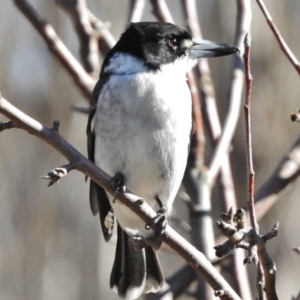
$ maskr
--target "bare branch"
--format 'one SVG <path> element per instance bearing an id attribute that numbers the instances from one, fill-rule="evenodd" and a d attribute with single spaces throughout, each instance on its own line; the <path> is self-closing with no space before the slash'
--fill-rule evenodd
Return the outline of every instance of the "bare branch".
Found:
<path id="1" fill-rule="evenodd" d="M 128 19 L 128 23 L 135 22 L 139 22 L 142 18 L 144 12 L 145 4 L 145 0 L 131 0 L 130 3 L 130 9 Z"/>
<path id="2" fill-rule="evenodd" d="M 261 218 L 274 204 L 279 198 L 279 197 L 284 190 L 299 177 L 300 173 L 300 136 L 299 136 L 289 150 L 285 153 L 273 172 L 263 185 L 258 189 L 255 195 L 255 209 L 257 213 L 257 218 Z"/>
<path id="3" fill-rule="evenodd" d="M 292 298 L 292 300 L 300 300 L 300 291 L 297 296 Z"/>
<path id="4" fill-rule="evenodd" d="M 224 235 L 228 237 L 228 240 L 224 243 L 215 247 L 216 251 L 216 255 L 221 256 L 228 254 L 232 250 L 234 249 L 234 243 L 237 247 L 247 249 L 248 254 L 244 261 L 244 264 L 253 262 L 258 265 L 258 257 L 261 263 L 262 269 L 259 268 L 257 270 L 259 273 L 263 269 L 263 274 L 258 274 L 257 287 L 259 299 L 264 299 L 265 294 L 268 300 L 278 299 L 275 283 L 276 283 L 276 267 L 269 254 L 266 247 L 266 242 L 270 239 L 277 236 L 279 227 L 279 223 L 276 223 L 270 231 L 264 235 L 259 235 L 257 231 L 254 228 L 247 226 L 246 219 L 246 213 L 244 209 L 238 209 L 234 215 L 234 216 L 229 212 L 226 214 L 231 218 L 224 218 L 224 213 L 217 222 L 217 226 L 221 229 Z"/>
<path id="5" fill-rule="evenodd" d="M 264 289 L 267 299 L 277 300 L 279 299 L 277 295 L 276 288 L 276 272 L 277 272 L 275 263 L 272 260 L 267 250 L 265 245 L 266 241 L 265 236 L 277 236 L 278 228 L 279 224 L 278 223 L 274 225 L 274 226 L 270 233 L 266 234 L 262 239 L 263 240 L 261 243 L 259 242 L 257 247 L 258 255 L 264 271 L 265 282 Z"/>
<path id="6" fill-rule="evenodd" d="M 208 176 L 212 185 L 215 180 L 220 168 L 223 164 L 224 158 L 230 146 L 233 135 L 235 131 L 239 115 L 239 111 L 241 104 L 244 77 L 242 60 L 240 56 L 235 56 L 230 92 L 229 107 L 221 137 L 219 139 L 208 168 Z M 252 14 L 251 11 L 251 4 L 249 0 L 237 0 L 238 13 L 237 14 L 235 43 L 241 50 L 243 47 L 243 39 L 246 32 L 250 30 Z"/>
<path id="7" fill-rule="evenodd" d="M 89 114 L 90 110 L 90 108 L 88 107 L 84 107 L 73 105 L 70 106 L 71 111 L 72 111 L 84 114 Z"/>
<path id="8" fill-rule="evenodd" d="M 116 41 L 115 39 L 109 30 L 110 25 L 109 21 L 104 23 L 97 18 L 93 13 L 89 11 L 89 16 L 91 24 L 95 32 L 95 34 L 98 40 L 98 47 L 102 54 L 105 56 L 111 48 L 115 45 Z"/>
<path id="9" fill-rule="evenodd" d="M 56 183 L 57 183 L 71 171 L 75 169 L 76 169 L 76 163 L 71 163 L 54 169 L 50 171 L 49 171 L 47 175 L 42 176 L 43 179 L 45 179 L 49 180 L 48 188 L 49 187 Z"/>
<path id="10" fill-rule="evenodd" d="M 0 122 L 0 132 L 4 131 L 4 130 L 13 128 L 15 127 L 12 121 L 7 121 L 3 122 Z"/>
<path id="11" fill-rule="evenodd" d="M 282 37 L 269 12 L 267 9 L 266 5 L 264 4 L 263 0 L 256 0 L 266 19 L 269 26 L 278 42 L 281 49 L 298 73 L 300 76 L 300 64 L 299 62 Z"/>
<path id="12" fill-rule="evenodd" d="M 89 12 L 86 5 L 86 0 L 76 0 L 72 1 L 64 0 L 56 0 L 56 3 L 60 6 L 70 15 L 72 19 L 79 39 L 80 49 L 80 54 L 85 70 L 93 77 L 98 76 L 100 69 L 100 64 L 98 50 L 98 46 L 95 34 L 90 21 Z"/>
<path id="13" fill-rule="evenodd" d="M 3 98 L 0 98 L 0 112 L 17 124 L 18 128 L 23 129 L 46 142 L 53 147 L 67 159 L 71 164 L 75 164 L 77 170 L 85 174 L 102 187 L 108 192 L 113 195 L 114 191 L 110 184 L 111 178 L 104 172 L 81 154 L 61 137 L 57 131 L 49 128 L 45 127 L 16 108 Z M 167 244 L 187 261 L 187 263 L 203 276 L 215 291 L 224 291 L 224 295 L 219 296 L 222 299 L 240 299 L 224 279 L 205 257 L 205 256 L 178 234 L 168 225 L 166 229 L 159 239 Z M 156 215 L 153 209 L 144 201 L 139 197 L 128 192 L 118 194 L 118 200 L 135 212 L 143 221 L 150 222 Z"/>
<path id="14" fill-rule="evenodd" d="M 299 246 L 297 247 L 295 246 L 291 248 L 298 254 L 300 254 L 300 247 Z"/>
<path id="15" fill-rule="evenodd" d="M 192 108 L 194 127 L 194 131 L 191 142 L 190 151 L 189 158 L 188 156 L 189 165 L 194 166 L 200 170 L 203 166 L 204 160 L 205 142 L 205 138 L 203 126 L 203 121 L 202 117 L 200 97 L 197 85 L 195 76 L 193 72 L 189 72 L 187 75 L 189 88 L 191 93 L 192 99 L 192 104 L 193 110 Z"/>
<path id="16" fill-rule="evenodd" d="M 174 23 L 174 19 L 173 18 L 165 1 L 166 0 L 150 0 L 150 2 L 153 8 L 153 11 L 152 11 L 156 18 L 161 22 L 165 22 Z"/>
<path id="17" fill-rule="evenodd" d="M 251 123 L 251 104 L 252 82 L 253 80 L 250 71 L 250 49 L 251 39 L 250 34 L 246 34 L 244 42 L 245 46 L 244 61 L 245 65 L 246 83 L 246 96 L 244 108 L 245 112 L 246 134 L 246 156 L 247 160 L 248 180 L 248 199 L 247 203 L 249 211 L 250 217 L 251 226 L 258 232 L 258 225 L 256 219 L 254 207 L 254 185 L 255 175 L 253 167 L 252 146 Z"/>
<path id="18" fill-rule="evenodd" d="M 252 146 L 251 123 L 251 104 L 252 82 L 252 76 L 250 70 L 250 54 L 251 38 L 249 33 L 247 33 L 244 40 L 244 44 L 245 48 L 244 57 L 245 70 L 246 80 L 246 96 L 244 108 L 245 114 L 246 140 L 246 156 L 247 160 L 248 182 L 248 193 L 247 206 L 249 211 L 251 227 L 255 230 L 258 235 L 259 229 L 256 218 L 254 206 L 254 185 L 255 175 L 253 167 Z M 261 262 L 256 259 L 251 259 L 252 256 L 248 255 L 248 256 L 245 260 L 251 261 L 253 260 L 256 266 L 257 274 L 256 284 L 259 297 L 262 300 L 264 296 L 262 291 L 264 290 L 264 274 L 262 271 L 262 266 Z M 252 249 L 256 251 L 256 245 L 253 245 Z"/>
<path id="19" fill-rule="evenodd" d="M 80 90 L 89 102 L 96 81 L 88 74 L 76 59 L 67 48 L 64 43 L 60 40 L 52 26 L 46 21 L 40 17 L 38 13 L 30 3 L 25 0 L 14 0 L 14 3 L 39 33 L 47 44 L 49 49 L 62 65 L 71 77 L 76 85 Z"/>

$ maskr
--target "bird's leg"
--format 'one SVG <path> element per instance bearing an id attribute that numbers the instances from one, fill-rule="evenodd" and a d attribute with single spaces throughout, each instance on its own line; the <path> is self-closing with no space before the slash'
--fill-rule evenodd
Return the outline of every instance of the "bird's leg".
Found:
<path id="1" fill-rule="evenodd" d="M 154 198 L 159 206 L 159 211 L 158 209 L 157 214 L 150 222 L 146 223 L 145 227 L 148 231 L 152 226 L 156 225 L 157 230 L 156 228 L 155 232 L 157 232 L 157 236 L 161 235 L 165 229 L 167 224 L 167 211 L 163 204 L 158 195 L 157 194 Z"/>
<path id="2" fill-rule="evenodd" d="M 137 237 L 132 237 L 129 241 L 133 242 L 136 250 L 139 250 L 151 245 L 156 242 L 157 242 L 157 238 L 163 234 L 167 225 L 168 222 L 167 217 L 167 211 L 165 207 L 163 206 L 161 201 L 157 195 L 155 198 L 158 203 L 160 207 L 158 211 L 157 210 L 157 214 L 150 222 L 146 223 L 145 228 L 148 230 L 152 228 L 153 226 L 155 227 L 153 231 L 149 236 L 145 238 Z"/>
<path id="3" fill-rule="evenodd" d="M 166 217 L 167 211 L 165 207 L 161 207 L 157 212 L 157 214 L 150 222 L 146 223 L 145 227 L 148 231 L 152 226 L 156 225 L 157 229 L 153 232 L 158 232 L 157 236 L 161 235 L 165 229 L 167 224 L 167 215 Z M 162 231 L 161 233 L 159 232 Z"/>
<path id="4" fill-rule="evenodd" d="M 123 174 L 121 173 L 116 173 L 112 178 L 110 182 L 110 186 L 114 189 L 114 196 L 113 203 L 115 203 L 117 197 L 120 190 L 121 190 L 124 195 L 125 193 L 126 188 L 124 184 L 125 180 L 125 178 Z"/>

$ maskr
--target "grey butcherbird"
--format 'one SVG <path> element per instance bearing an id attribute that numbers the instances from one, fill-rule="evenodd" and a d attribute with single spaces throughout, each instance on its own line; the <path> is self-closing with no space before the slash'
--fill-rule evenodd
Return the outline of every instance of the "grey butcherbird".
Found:
<path id="1" fill-rule="evenodd" d="M 144 22 L 130 24 L 117 43 L 107 55 L 102 66 L 99 80 L 94 89 L 87 129 L 89 159 L 111 176 L 116 189 L 125 185 L 133 192 L 144 199 L 156 211 L 163 207 L 169 216 L 173 202 L 182 180 L 186 165 L 192 124 L 191 97 L 186 80 L 186 73 L 195 65 L 197 58 L 229 55 L 238 52 L 237 46 L 207 41 L 195 41 L 187 31 L 173 24 L 152 22 Z M 90 186 L 90 201 L 93 214 L 99 213 L 103 233 L 106 241 L 110 240 L 113 230 L 114 218 L 116 218 L 118 226 L 117 232 L 118 236 L 115 259 L 110 280 L 111 287 L 124 299 L 135 299 L 143 293 L 159 291 L 164 281 L 163 275 L 154 245 L 136 252 L 133 244 L 128 241 L 132 236 L 147 237 L 153 232 L 146 229 L 143 221 L 129 209 L 104 191 L 101 187 L 91 181 Z"/>

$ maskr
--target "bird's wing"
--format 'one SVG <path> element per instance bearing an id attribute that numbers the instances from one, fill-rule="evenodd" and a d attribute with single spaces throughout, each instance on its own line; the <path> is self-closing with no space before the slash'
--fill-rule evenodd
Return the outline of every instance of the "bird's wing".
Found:
<path id="1" fill-rule="evenodd" d="M 94 216 L 99 212 L 100 221 L 103 234 L 106 241 L 110 240 L 112 233 L 112 228 L 108 228 L 105 225 L 110 212 L 112 211 L 110 203 L 106 193 L 104 189 L 98 185 L 92 180 L 90 180 L 90 195 L 89 193 L 91 210 Z M 97 83 L 94 89 L 91 100 L 90 108 L 90 112 L 88 120 L 87 129 L 87 133 L 88 159 L 95 163 L 94 155 L 95 139 L 96 137 L 92 127 L 93 120 L 97 107 L 97 103 L 102 87 L 106 80 L 107 79 L 100 79 Z M 111 227 L 114 225 L 112 223 Z"/>

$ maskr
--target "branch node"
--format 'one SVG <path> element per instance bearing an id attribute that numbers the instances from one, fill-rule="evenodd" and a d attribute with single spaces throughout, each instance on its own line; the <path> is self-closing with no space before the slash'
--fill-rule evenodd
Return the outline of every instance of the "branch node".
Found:
<path id="1" fill-rule="evenodd" d="M 54 169 L 50 171 L 49 171 L 47 175 L 43 175 L 42 178 L 45 179 L 49 180 L 48 187 L 52 186 L 53 184 L 57 183 L 64 177 L 72 170 L 76 168 L 77 164 L 78 163 L 69 163 L 71 164 L 64 165 L 60 167 Z"/>
<path id="2" fill-rule="evenodd" d="M 292 249 L 293 250 L 298 254 L 300 254 L 300 247 L 298 246 L 293 246 Z"/>
<path id="3" fill-rule="evenodd" d="M 141 206 L 145 203 L 145 199 L 143 198 L 139 198 L 139 199 L 134 202 L 139 206 Z"/>
<path id="4" fill-rule="evenodd" d="M 292 122 L 296 122 L 300 123 L 300 110 L 296 110 L 298 111 L 296 113 L 292 112 L 294 113 L 291 113 L 290 117 Z"/>
<path id="5" fill-rule="evenodd" d="M 54 119 L 53 122 L 53 131 L 54 129 L 57 133 L 59 130 L 60 123 L 59 119 Z"/>
<path id="6" fill-rule="evenodd" d="M 217 297 L 224 296 L 225 295 L 225 291 L 223 290 L 215 290 L 214 294 L 216 298 Z"/>
<path id="7" fill-rule="evenodd" d="M 12 121 L 3 121 L 5 122 L 0 122 L 0 132 L 1 132 L 7 129 L 15 128 L 15 127 Z"/>
<path id="8" fill-rule="evenodd" d="M 244 40 L 244 46 L 246 47 L 250 47 L 251 45 L 251 37 L 250 33 L 246 33 Z"/>

